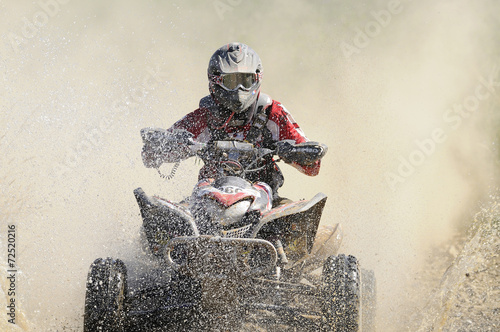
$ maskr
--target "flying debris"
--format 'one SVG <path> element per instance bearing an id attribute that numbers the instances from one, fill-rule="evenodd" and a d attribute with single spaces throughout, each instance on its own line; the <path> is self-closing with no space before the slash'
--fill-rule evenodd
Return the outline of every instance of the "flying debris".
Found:
<path id="1" fill-rule="evenodd" d="M 191 196 L 178 204 L 156 196 L 149 196 L 140 187 L 134 191 L 143 219 L 142 234 L 149 250 L 160 268 L 149 273 L 158 277 L 147 278 L 136 288 L 127 286 L 127 268 L 120 259 L 99 258 L 92 264 L 88 275 L 85 308 L 84 331 L 124 331 L 159 327 L 175 330 L 207 330 L 236 331 L 248 324 L 265 328 L 297 328 L 303 331 L 359 331 L 363 325 L 365 331 L 373 327 L 375 308 L 375 280 L 373 272 L 361 270 L 355 256 L 337 254 L 342 238 L 341 224 L 328 228 L 319 227 L 321 215 L 327 199 L 326 195 L 319 193 L 311 199 L 285 203 L 273 206 L 272 189 L 265 183 L 247 181 L 247 175 L 260 170 L 265 159 L 280 154 L 280 148 L 274 150 L 254 147 L 251 143 L 236 141 L 217 141 L 207 144 L 200 144 L 189 139 L 182 133 L 173 134 L 149 129 L 143 131 L 143 140 L 164 135 L 162 147 L 198 156 L 205 162 L 216 160 L 219 170 L 215 179 L 201 180 L 195 187 Z M 293 147 L 295 153 L 306 159 L 325 154 L 326 146 L 310 141 L 307 145 Z M 289 156 L 293 151 L 289 147 L 286 152 Z"/>

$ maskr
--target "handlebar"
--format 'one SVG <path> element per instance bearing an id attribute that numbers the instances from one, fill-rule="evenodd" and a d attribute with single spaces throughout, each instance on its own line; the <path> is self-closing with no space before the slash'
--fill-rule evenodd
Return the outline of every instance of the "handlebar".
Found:
<path id="1" fill-rule="evenodd" d="M 205 162 L 235 161 L 241 164 L 242 173 L 256 171 L 259 167 L 252 169 L 257 163 L 265 158 L 271 158 L 274 156 L 278 156 L 287 163 L 295 162 L 304 165 L 312 164 L 323 157 L 327 150 L 326 145 L 315 142 L 308 142 L 297 144 L 292 140 L 287 140 L 276 142 L 274 148 L 267 148 L 255 147 L 252 143 L 235 140 L 224 140 L 205 143 L 198 142 L 193 139 L 194 135 L 187 131 L 179 129 L 169 130 L 150 128 L 146 128 L 140 131 L 144 144 L 156 154 L 164 156 L 163 162 L 176 162 L 197 155 Z"/>
<path id="2" fill-rule="evenodd" d="M 222 141 L 215 141 L 208 143 L 193 142 L 189 147 L 193 152 L 202 157 L 208 154 L 213 157 L 217 157 L 222 154 L 224 157 L 228 158 L 240 156 L 259 158 L 268 155 L 276 155 L 277 149 L 272 149 L 256 147 L 251 143 L 234 140 L 224 140 Z"/>

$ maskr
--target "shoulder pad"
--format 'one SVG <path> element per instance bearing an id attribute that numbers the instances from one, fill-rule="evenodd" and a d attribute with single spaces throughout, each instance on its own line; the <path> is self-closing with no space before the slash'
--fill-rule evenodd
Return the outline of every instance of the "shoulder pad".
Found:
<path id="1" fill-rule="evenodd" d="M 207 96 L 206 96 L 201 99 L 200 100 L 199 104 L 199 108 L 206 109 L 211 109 L 216 106 L 215 103 L 210 95 L 209 95 Z"/>
<path id="2" fill-rule="evenodd" d="M 257 104 L 257 108 L 261 106 L 263 106 L 264 109 L 271 105 L 273 102 L 273 101 L 269 95 L 261 93 L 258 100 Z"/>

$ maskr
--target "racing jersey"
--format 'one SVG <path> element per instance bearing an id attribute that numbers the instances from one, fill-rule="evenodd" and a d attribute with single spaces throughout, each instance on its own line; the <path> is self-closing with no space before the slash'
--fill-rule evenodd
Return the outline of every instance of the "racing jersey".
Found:
<path id="1" fill-rule="evenodd" d="M 170 129 L 184 129 L 193 134 L 195 140 L 204 143 L 214 140 L 214 130 L 223 130 L 228 138 L 239 140 L 245 140 L 252 126 L 251 122 L 241 126 L 220 126 L 220 119 L 215 118 L 209 107 L 205 107 L 203 102 L 200 102 L 200 107 L 192 112 L 188 114 L 174 124 Z M 262 93 L 258 100 L 267 98 L 268 100 L 266 107 L 268 118 L 266 125 L 267 130 L 270 134 L 272 141 L 292 140 L 298 144 L 308 141 L 308 139 L 291 115 L 281 103 L 272 99 Z M 320 165 L 320 159 L 312 164 L 308 165 L 301 165 L 295 162 L 289 163 L 303 173 L 310 176 L 314 176 L 319 173 Z M 270 148 L 264 140 L 264 133 L 261 132 L 254 143 L 256 146 Z M 200 171 L 200 178 L 209 176 L 207 167 Z M 209 95 L 203 99 L 211 98 Z"/>

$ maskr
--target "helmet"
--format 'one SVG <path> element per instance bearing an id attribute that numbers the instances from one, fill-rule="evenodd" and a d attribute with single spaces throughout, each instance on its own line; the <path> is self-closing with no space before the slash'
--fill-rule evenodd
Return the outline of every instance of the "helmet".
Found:
<path id="1" fill-rule="evenodd" d="M 220 48 L 214 53 L 210 59 L 207 72 L 208 72 L 210 94 L 220 109 L 219 112 L 235 115 L 236 118 L 249 120 L 254 111 L 257 98 L 260 92 L 263 68 L 260 58 L 257 53 L 245 44 L 235 42 L 226 45 Z"/>

